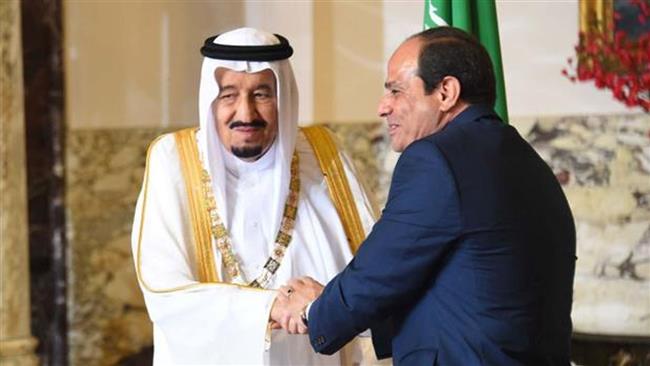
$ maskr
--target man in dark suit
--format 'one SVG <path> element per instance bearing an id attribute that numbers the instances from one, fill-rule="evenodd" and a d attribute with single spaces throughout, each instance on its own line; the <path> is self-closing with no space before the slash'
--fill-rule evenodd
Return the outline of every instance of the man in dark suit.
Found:
<path id="1" fill-rule="evenodd" d="M 281 325 L 291 333 L 308 331 L 313 348 L 320 353 L 330 354 L 338 350 L 359 333 L 371 327 L 376 352 L 381 358 L 391 355 L 397 365 L 569 365 L 572 292 L 575 263 L 575 228 L 568 203 L 554 175 L 544 162 L 513 128 L 503 123 L 493 111 L 495 85 L 493 69 L 487 52 L 475 39 L 457 28 L 433 28 L 410 37 L 393 54 L 388 65 L 386 92 L 380 103 L 379 115 L 387 120 L 393 150 L 402 152 L 395 169 L 386 206 L 380 219 L 350 264 L 324 288 L 309 278 L 294 279 L 282 289 L 285 312 Z"/>

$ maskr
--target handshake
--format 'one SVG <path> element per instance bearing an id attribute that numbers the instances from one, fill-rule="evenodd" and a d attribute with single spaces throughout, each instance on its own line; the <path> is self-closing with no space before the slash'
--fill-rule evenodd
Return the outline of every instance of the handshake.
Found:
<path id="1" fill-rule="evenodd" d="M 284 329 L 290 334 L 305 334 L 308 332 L 307 323 L 307 306 L 321 295 L 324 286 L 310 277 L 299 277 L 290 280 L 286 285 L 280 287 L 272 307 L 270 317 L 271 329 Z"/>

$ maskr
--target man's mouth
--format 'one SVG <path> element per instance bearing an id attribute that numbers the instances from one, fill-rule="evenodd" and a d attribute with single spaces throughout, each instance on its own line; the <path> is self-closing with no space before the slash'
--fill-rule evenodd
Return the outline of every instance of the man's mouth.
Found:
<path id="1" fill-rule="evenodd" d="M 237 127 L 231 128 L 234 130 L 238 132 L 250 133 L 257 132 L 257 131 L 262 129 L 261 127 L 243 126 L 239 126 L 241 127 Z"/>
<path id="2" fill-rule="evenodd" d="M 399 128 L 399 124 L 389 122 L 388 125 L 388 129 L 389 135 L 393 135 L 397 130 Z"/>

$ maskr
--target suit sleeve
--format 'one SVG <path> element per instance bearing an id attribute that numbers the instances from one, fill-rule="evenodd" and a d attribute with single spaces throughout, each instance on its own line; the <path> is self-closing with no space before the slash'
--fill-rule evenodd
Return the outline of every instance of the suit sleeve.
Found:
<path id="1" fill-rule="evenodd" d="M 322 294 L 312 305 L 309 312 L 309 331 L 311 344 L 318 353 L 333 354 L 360 332 L 380 324 L 399 309 L 417 297 L 432 279 L 438 263 L 459 235 L 461 226 L 459 200 L 454 178 L 443 155 L 432 141 L 420 140 L 413 143 L 404 151 L 395 168 L 387 203 L 380 219 L 375 225 L 355 257 L 342 272 L 327 285 Z"/>

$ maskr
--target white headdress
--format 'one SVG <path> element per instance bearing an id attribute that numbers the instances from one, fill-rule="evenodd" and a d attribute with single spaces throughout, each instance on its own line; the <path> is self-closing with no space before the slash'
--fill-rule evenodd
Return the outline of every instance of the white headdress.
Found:
<path id="1" fill-rule="evenodd" d="M 251 28 L 240 28 L 208 39 L 202 50 L 204 57 L 201 74 L 199 101 L 200 130 L 198 134 L 198 146 L 212 180 L 212 186 L 217 202 L 218 212 L 224 223 L 228 224 L 226 188 L 226 173 L 223 154 L 228 153 L 222 147 L 216 128 L 211 106 L 219 93 L 219 86 L 215 78 L 216 68 L 226 68 L 231 70 L 252 73 L 268 69 L 273 71 L 276 81 L 278 112 L 278 132 L 275 142 L 276 147 L 267 152 L 275 154 L 275 164 L 271 191 L 273 196 L 269 201 L 273 206 L 259 209 L 267 209 L 272 219 L 266 235 L 273 242 L 283 213 L 284 203 L 289 191 L 290 166 L 297 135 L 298 103 L 298 92 L 292 68 L 287 58 L 291 55 L 292 51 L 286 39 L 267 32 Z"/>

